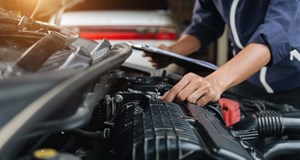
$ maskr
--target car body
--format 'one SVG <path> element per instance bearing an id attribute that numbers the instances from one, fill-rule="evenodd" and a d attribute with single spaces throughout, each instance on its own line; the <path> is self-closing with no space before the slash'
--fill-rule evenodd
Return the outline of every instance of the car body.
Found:
<path id="1" fill-rule="evenodd" d="M 68 28 L 78 33 L 81 37 L 96 40 L 101 40 L 105 38 L 109 40 L 112 44 L 120 42 L 130 42 L 138 44 L 145 44 L 151 46 L 156 47 L 161 44 L 170 45 L 177 39 L 180 28 L 176 22 L 171 17 L 169 12 L 160 10 L 151 11 L 133 10 L 116 10 L 96 11 L 89 10 L 85 11 L 78 11 L 68 12 L 64 13 L 61 19 L 60 25 Z M 149 63 L 147 59 L 142 57 L 142 51 L 134 51 L 134 52 L 126 62 L 126 63 L 133 64 L 145 67 L 152 68 L 151 64 Z"/>

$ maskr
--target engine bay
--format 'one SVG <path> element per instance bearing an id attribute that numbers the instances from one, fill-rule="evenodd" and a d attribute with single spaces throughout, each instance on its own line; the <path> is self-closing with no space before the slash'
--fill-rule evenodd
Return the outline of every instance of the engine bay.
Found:
<path id="1" fill-rule="evenodd" d="M 297 141 L 299 115 L 297 110 L 290 106 L 282 106 L 261 100 L 249 99 L 239 97 L 232 93 L 224 93 L 223 98 L 235 99 L 240 105 L 239 110 L 240 121 L 233 125 L 227 126 L 223 111 L 228 110 L 220 107 L 220 103 L 211 103 L 202 108 L 201 107 L 183 102 L 179 103 L 168 103 L 160 100 L 161 95 L 172 87 L 178 80 L 167 76 L 163 72 L 161 76 L 151 77 L 151 75 L 124 67 L 120 67 L 120 69 L 110 72 L 101 78 L 97 83 L 93 84 L 91 90 L 99 95 L 97 104 L 91 117 L 85 117 L 90 120 L 80 127 L 62 131 L 48 135 L 43 138 L 43 143 L 38 146 L 38 148 L 50 148 L 54 149 L 58 152 L 57 156 L 66 159 L 147 159 L 239 159 L 288 159 L 292 158 L 297 159 Z M 90 100 L 84 100 L 86 104 Z"/>

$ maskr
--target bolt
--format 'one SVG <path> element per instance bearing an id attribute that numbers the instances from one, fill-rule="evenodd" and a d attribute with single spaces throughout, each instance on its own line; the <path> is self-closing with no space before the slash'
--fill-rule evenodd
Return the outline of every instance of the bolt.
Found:
<path id="1" fill-rule="evenodd" d="M 114 99 L 115 99 L 115 102 L 120 103 L 123 101 L 123 96 L 121 95 L 116 95 Z"/>
<path id="2" fill-rule="evenodd" d="M 145 95 L 150 101 L 152 98 L 152 96 L 150 95 Z"/>

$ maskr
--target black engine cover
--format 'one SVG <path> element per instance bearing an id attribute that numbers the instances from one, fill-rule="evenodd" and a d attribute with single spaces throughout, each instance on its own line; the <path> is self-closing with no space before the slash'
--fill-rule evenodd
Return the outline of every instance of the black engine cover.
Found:
<path id="1" fill-rule="evenodd" d="M 119 159 L 149 160 L 158 159 L 166 160 L 183 159 L 189 160 L 196 159 L 254 159 L 250 154 L 225 128 L 221 122 L 217 119 L 213 113 L 201 108 L 197 112 L 197 117 L 190 117 L 178 104 L 172 103 L 158 102 L 150 102 L 146 107 L 142 107 L 136 102 L 126 104 L 118 117 L 115 133 L 119 133 L 114 136 L 113 153 L 115 153 Z M 216 142 L 216 137 L 219 142 Z M 200 123 L 206 123 L 204 125 Z"/>
<path id="2" fill-rule="evenodd" d="M 158 103 L 152 103 L 147 111 L 146 111 L 140 116 L 135 116 L 135 123 L 133 129 L 133 151 L 132 153 L 133 159 L 168 159 L 172 160 L 177 159 L 194 159 L 198 157 L 201 153 L 204 147 L 201 142 L 196 133 L 194 128 L 190 125 L 187 119 L 185 119 L 183 111 L 177 106 L 174 106 L 174 104 Z"/>

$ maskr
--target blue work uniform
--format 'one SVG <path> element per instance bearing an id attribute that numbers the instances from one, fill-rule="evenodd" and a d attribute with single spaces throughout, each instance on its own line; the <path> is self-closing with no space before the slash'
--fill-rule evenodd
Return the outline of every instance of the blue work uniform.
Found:
<path id="1" fill-rule="evenodd" d="M 268 65 L 263 68 L 257 73 L 248 79 L 247 81 L 263 89 L 268 93 L 274 93 L 288 90 L 300 87 L 300 4 L 300 0 L 196 0 L 193 15 L 192 22 L 183 33 L 195 36 L 200 40 L 202 47 L 206 47 L 211 42 L 215 40 L 223 34 L 225 24 L 228 25 L 229 31 L 229 37 L 233 45 L 233 50 L 237 53 L 246 46 L 251 43 L 257 43 L 267 45 L 271 52 L 271 60 Z"/>

